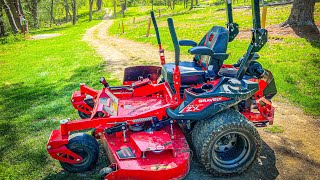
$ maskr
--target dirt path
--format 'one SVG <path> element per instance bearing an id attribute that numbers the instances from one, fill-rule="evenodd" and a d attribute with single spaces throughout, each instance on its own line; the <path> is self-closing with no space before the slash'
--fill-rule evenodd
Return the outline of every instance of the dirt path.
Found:
<path id="1" fill-rule="evenodd" d="M 262 127 L 259 130 L 263 140 L 263 150 L 259 159 L 250 170 L 240 176 L 231 178 L 235 179 L 243 178 L 248 179 L 315 179 L 320 178 L 320 126 L 320 118 L 305 115 L 302 110 L 292 105 L 286 100 L 278 97 L 274 103 L 276 108 L 275 121 L 275 125 L 284 127 L 284 133 L 272 134 L 265 132 Z M 157 48 L 148 44 L 138 43 L 118 37 L 109 36 L 107 30 L 112 24 L 113 20 L 109 20 L 107 15 L 104 20 L 99 24 L 87 30 L 83 39 L 96 49 L 98 53 L 107 61 L 107 71 L 112 73 L 112 75 L 120 79 L 123 77 L 123 71 L 125 67 L 136 65 L 159 65 L 159 58 Z M 191 165 L 191 169 L 186 179 L 212 179 L 211 175 L 205 172 L 201 166 L 196 161 L 192 161 Z M 167 61 L 173 61 L 173 53 L 166 52 Z"/>

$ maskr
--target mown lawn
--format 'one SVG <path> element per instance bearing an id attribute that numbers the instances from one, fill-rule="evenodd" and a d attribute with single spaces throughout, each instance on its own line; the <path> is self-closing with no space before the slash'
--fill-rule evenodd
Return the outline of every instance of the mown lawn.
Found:
<path id="1" fill-rule="evenodd" d="M 320 63 L 320 43 L 311 43 L 306 40 L 292 36 L 284 36 L 280 34 L 278 35 L 269 35 L 269 43 L 258 53 L 261 57 L 260 61 L 264 67 L 272 71 L 275 77 L 278 90 L 278 96 L 282 96 L 290 100 L 300 107 L 304 109 L 307 114 L 316 115 L 320 115 L 319 107 L 320 105 L 320 75 L 319 71 Z M 182 7 L 176 6 L 181 12 L 175 11 L 173 14 L 164 7 L 155 7 L 156 15 L 160 8 L 162 16 L 157 18 L 160 33 L 163 46 L 166 50 L 173 51 L 172 41 L 169 34 L 166 20 L 169 16 L 173 17 L 177 33 L 179 39 L 192 39 L 198 42 L 213 25 L 225 26 L 226 20 L 226 15 L 223 4 L 218 6 L 214 6 L 181 11 Z M 147 24 L 151 7 L 144 7 L 142 8 L 129 8 L 125 18 L 121 18 L 117 19 L 109 30 L 111 34 L 141 42 L 151 43 L 156 46 L 157 42 L 155 36 L 154 28 L 151 28 L 151 36 L 146 38 Z M 267 29 L 272 25 L 279 24 L 285 21 L 290 13 L 291 5 L 286 5 L 282 6 L 278 6 L 268 7 L 267 25 Z M 228 45 L 228 51 L 230 57 L 225 63 L 235 63 L 245 52 L 251 37 L 246 37 L 238 38 Z M 251 9 L 245 8 L 234 9 L 234 21 L 240 25 L 240 31 L 249 31 L 252 25 L 251 14 Z M 320 23 L 320 3 L 316 3 L 314 19 L 319 26 Z M 120 21 L 124 21 L 125 33 L 121 33 Z M 183 48 L 181 52 L 187 54 L 187 49 Z M 133 16 L 137 20 L 133 24 Z M 250 5 L 245 3 L 235 5 Z"/>
<path id="2" fill-rule="evenodd" d="M 104 72 L 105 63 L 87 43 L 81 40 L 86 29 L 98 23 L 104 14 L 104 12 L 96 12 L 92 22 L 87 22 L 87 14 L 80 19 L 81 22 L 74 26 L 69 24 L 47 30 L 39 30 L 34 34 L 53 33 L 59 33 L 62 35 L 51 39 L 39 40 L 28 40 L 10 44 L 0 45 L 0 129 L 0 179 L 38 179 L 47 178 L 61 170 L 59 163 L 51 158 L 47 153 L 45 145 L 52 130 L 59 127 L 59 120 L 67 118 L 78 118 L 77 114 L 70 104 L 71 93 L 79 88 L 79 83 L 82 82 L 94 87 L 100 88 L 99 80 L 100 76 L 105 75 L 111 83 L 118 83 L 117 80 L 110 78 L 110 74 Z"/>

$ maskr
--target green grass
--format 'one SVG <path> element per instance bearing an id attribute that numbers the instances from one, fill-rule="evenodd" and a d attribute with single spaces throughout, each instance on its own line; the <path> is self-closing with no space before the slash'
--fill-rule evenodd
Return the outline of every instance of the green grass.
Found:
<path id="1" fill-rule="evenodd" d="M 264 131 L 271 133 L 283 133 L 284 131 L 284 127 L 280 126 L 273 125 L 272 127 L 264 128 Z"/>
<path id="2" fill-rule="evenodd" d="M 118 83 L 118 80 L 110 78 L 110 74 L 104 72 L 105 64 L 104 60 L 96 54 L 95 50 L 85 42 L 81 40 L 86 29 L 100 22 L 96 19 L 91 22 L 87 22 L 87 16 L 80 19 L 80 23 L 74 26 L 67 24 L 53 29 L 39 30 L 34 34 L 51 33 L 59 33 L 63 35 L 51 39 L 39 40 L 28 40 L 4 45 L 0 45 L 0 129 L 0 179 L 41 179 L 45 178 L 49 179 L 54 178 L 57 172 L 61 170 L 59 163 L 51 158 L 47 153 L 45 145 L 52 130 L 59 128 L 59 120 L 67 118 L 73 119 L 78 118 L 77 114 L 70 104 L 71 93 L 79 88 L 79 83 L 83 82 L 89 85 L 98 88 L 102 88 L 98 81 L 100 76 L 105 75 L 111 84 Z M 96 12 L 94 19 L 103 17 L 104 12 Z"/>
<path id="3" fill-rule="evenodd" d="M 277 35 L 275 36 L 269 36 L 269 42 L 258 54 L 262 57 L 259 61 L 266 68 L 272 71 L 275 77 L 276 82 L 279 95 L 289 99 L 292 102 L 305 110 L 306 113 L 319 116 L 320 114 L 319 108 L 320 104 L 320 75 L 319 71 L 320 63 L 320 43 L 312 43 L 300 38 Z M 199 41 L 208 30 L 214 25 L 225 26 L 226 21 L 226 17 L 223 4 L 218 6 L 208 7 L 190 10 L 183 10 L 179 13 L 171 12 L 167 10 L 163 12 L 161 17 L 157 18 L 162 44 L 167 51 L 173 51 L 173 47 L 166 21 L 168 17 L 173 17 L 176 30 L 179 39 L 190 39 Z M 153 44 L 155 47 L 157 43 L 154 30 L 155 29 L 151 28 L 151 36 L 146 38 L 146 34 L 149 12 L 151 8 L 145 7 L 144 9 L 134 8 L 129 8 L 126 18 L 122 18 L 116 19 L 113 25 L 109 30 L 111 34 L 137 41 Z M 229 44 L 228 48 L 229 58 L 225 63 L 234 63 L 245 53 L 250 41 L 250 37 L 245 38 L 238 38 Z M 269 6 L 266 27 L 284 22 L 290 14 L 291 5 L 279 6 L 270 7 Z M 245 9 L 234 9 L 234 21 L 238 23 L 241 31 L 249 31 L 252 25 L 251 14 L 251 9 Z M 320 25 L 320 3 L 316 3 L 315 12 L 315 22 Z M 119 27 L 119 21 L 124 21 L 125 27 L 125 33 L 121 34 Z M 182 48 L 181 52 L 187 55 L 187 48 Z M 134 16 L 137 20 L 135 24 L 132 21 Z M 155 7 L 156 12 L 159 7 Z"/>

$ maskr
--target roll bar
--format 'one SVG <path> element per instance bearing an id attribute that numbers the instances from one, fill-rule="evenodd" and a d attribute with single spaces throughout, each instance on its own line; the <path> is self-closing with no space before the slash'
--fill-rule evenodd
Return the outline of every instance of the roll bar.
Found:
<path id="1" fill-rule="evenodd" d="M 175 94 L 175 98 L 177 103 L 180 103 L 181 99 L 180 93 L 181 81 L 180 71 L 179 67 L 180 57 L 180 50 L 179 41 L 178 41 L 174 26 L 172 18 L 168 18 L 167 20 L 172 41 L 174 45 L 175 55 L 175 67 L 173 73 L 174 84 Z"/>
<path id="2" fill-rule="evenodd" d="M 241 80 L 246 72 L 248 67 L 250 64 L 252 60 L 255 53 L 255 52 L 259 52 L 266 43 L 267 41 L 267 30 L 262 28 L 261 29 L 260 12 L 259 0 L 251 0 L 252 6 L 252 17 L 253 21 L 252 38 L 251 42 L 244 57 L 241 62 L 237 74 L 237 79 Z"/>
<path id="3" fill-rule="evenodd" d="M 229 31 L 229 42 L 233 41 L 238 34 L 239 32 L 239 26 L 238 24 L 233 22 L 232 5 L 232 0 L 225 0 L 226 6 L 227 22 L 227 24 L 226 24 Z"/>
<path id="4" fill-rule="evenodd" d="M 157 24 L 154 13 L 154 11 L 151 11 L 150 14 L 151 14 L 151 18 L 153 23 L 156 34 L 158 44 L 161 44 L 160 36 Z"/>
<path id="5" fill-rule="evenodd" d="M 167 20 L 169 28 L 170 33 L 171 35 L 172 41 L 174 45 L 175 55 L 175 65 L 178 66 L 179 66 L 180 58 L 180 48 L 176 33 L 173 22 L 172 18 L 168 18 Z"/>
<path id="6" fill-rule="evenodd" d="M 160 36 L 160 35 L 157 24 L 154 13 L 154 11 L 151 11 L 150 14 L 151 14 L 151 18 L 153 23 L 156 34 L 158 44 L 159 48 L 159 53 L 160 57 L 161 65 L 164 65 L 165 63 L 164 49 L 162 47 Z"/>

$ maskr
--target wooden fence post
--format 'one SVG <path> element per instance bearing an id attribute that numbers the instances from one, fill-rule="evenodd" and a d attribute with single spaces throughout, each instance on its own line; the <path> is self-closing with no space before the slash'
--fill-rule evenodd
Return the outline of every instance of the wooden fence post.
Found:
<path id="1" fill-rule="evenodd" d="M 148 21 L 148 25 L 147 30 L 146 37 L 149 37 L 150 33 L 151 22 L 151 18 L 149 18 Z"/>
<path id="2" fill-rule="evenodd" d="M 268 6 L 263 6 L 262 14 L 262 18 L 261 27 L 264 28 L 265 28 L 266 22 L 267 7 Z"/>
<path id="3" fill-rule="evenodd" d="M 158 9 L 159 14 L 159 18 L 161 15 L 161 11 L 162 10 Z"/>
<path id="4" fill-rule="evenodd" d="M 135 24 L 135 17 L 133 17 L 133 24 Z"/>

